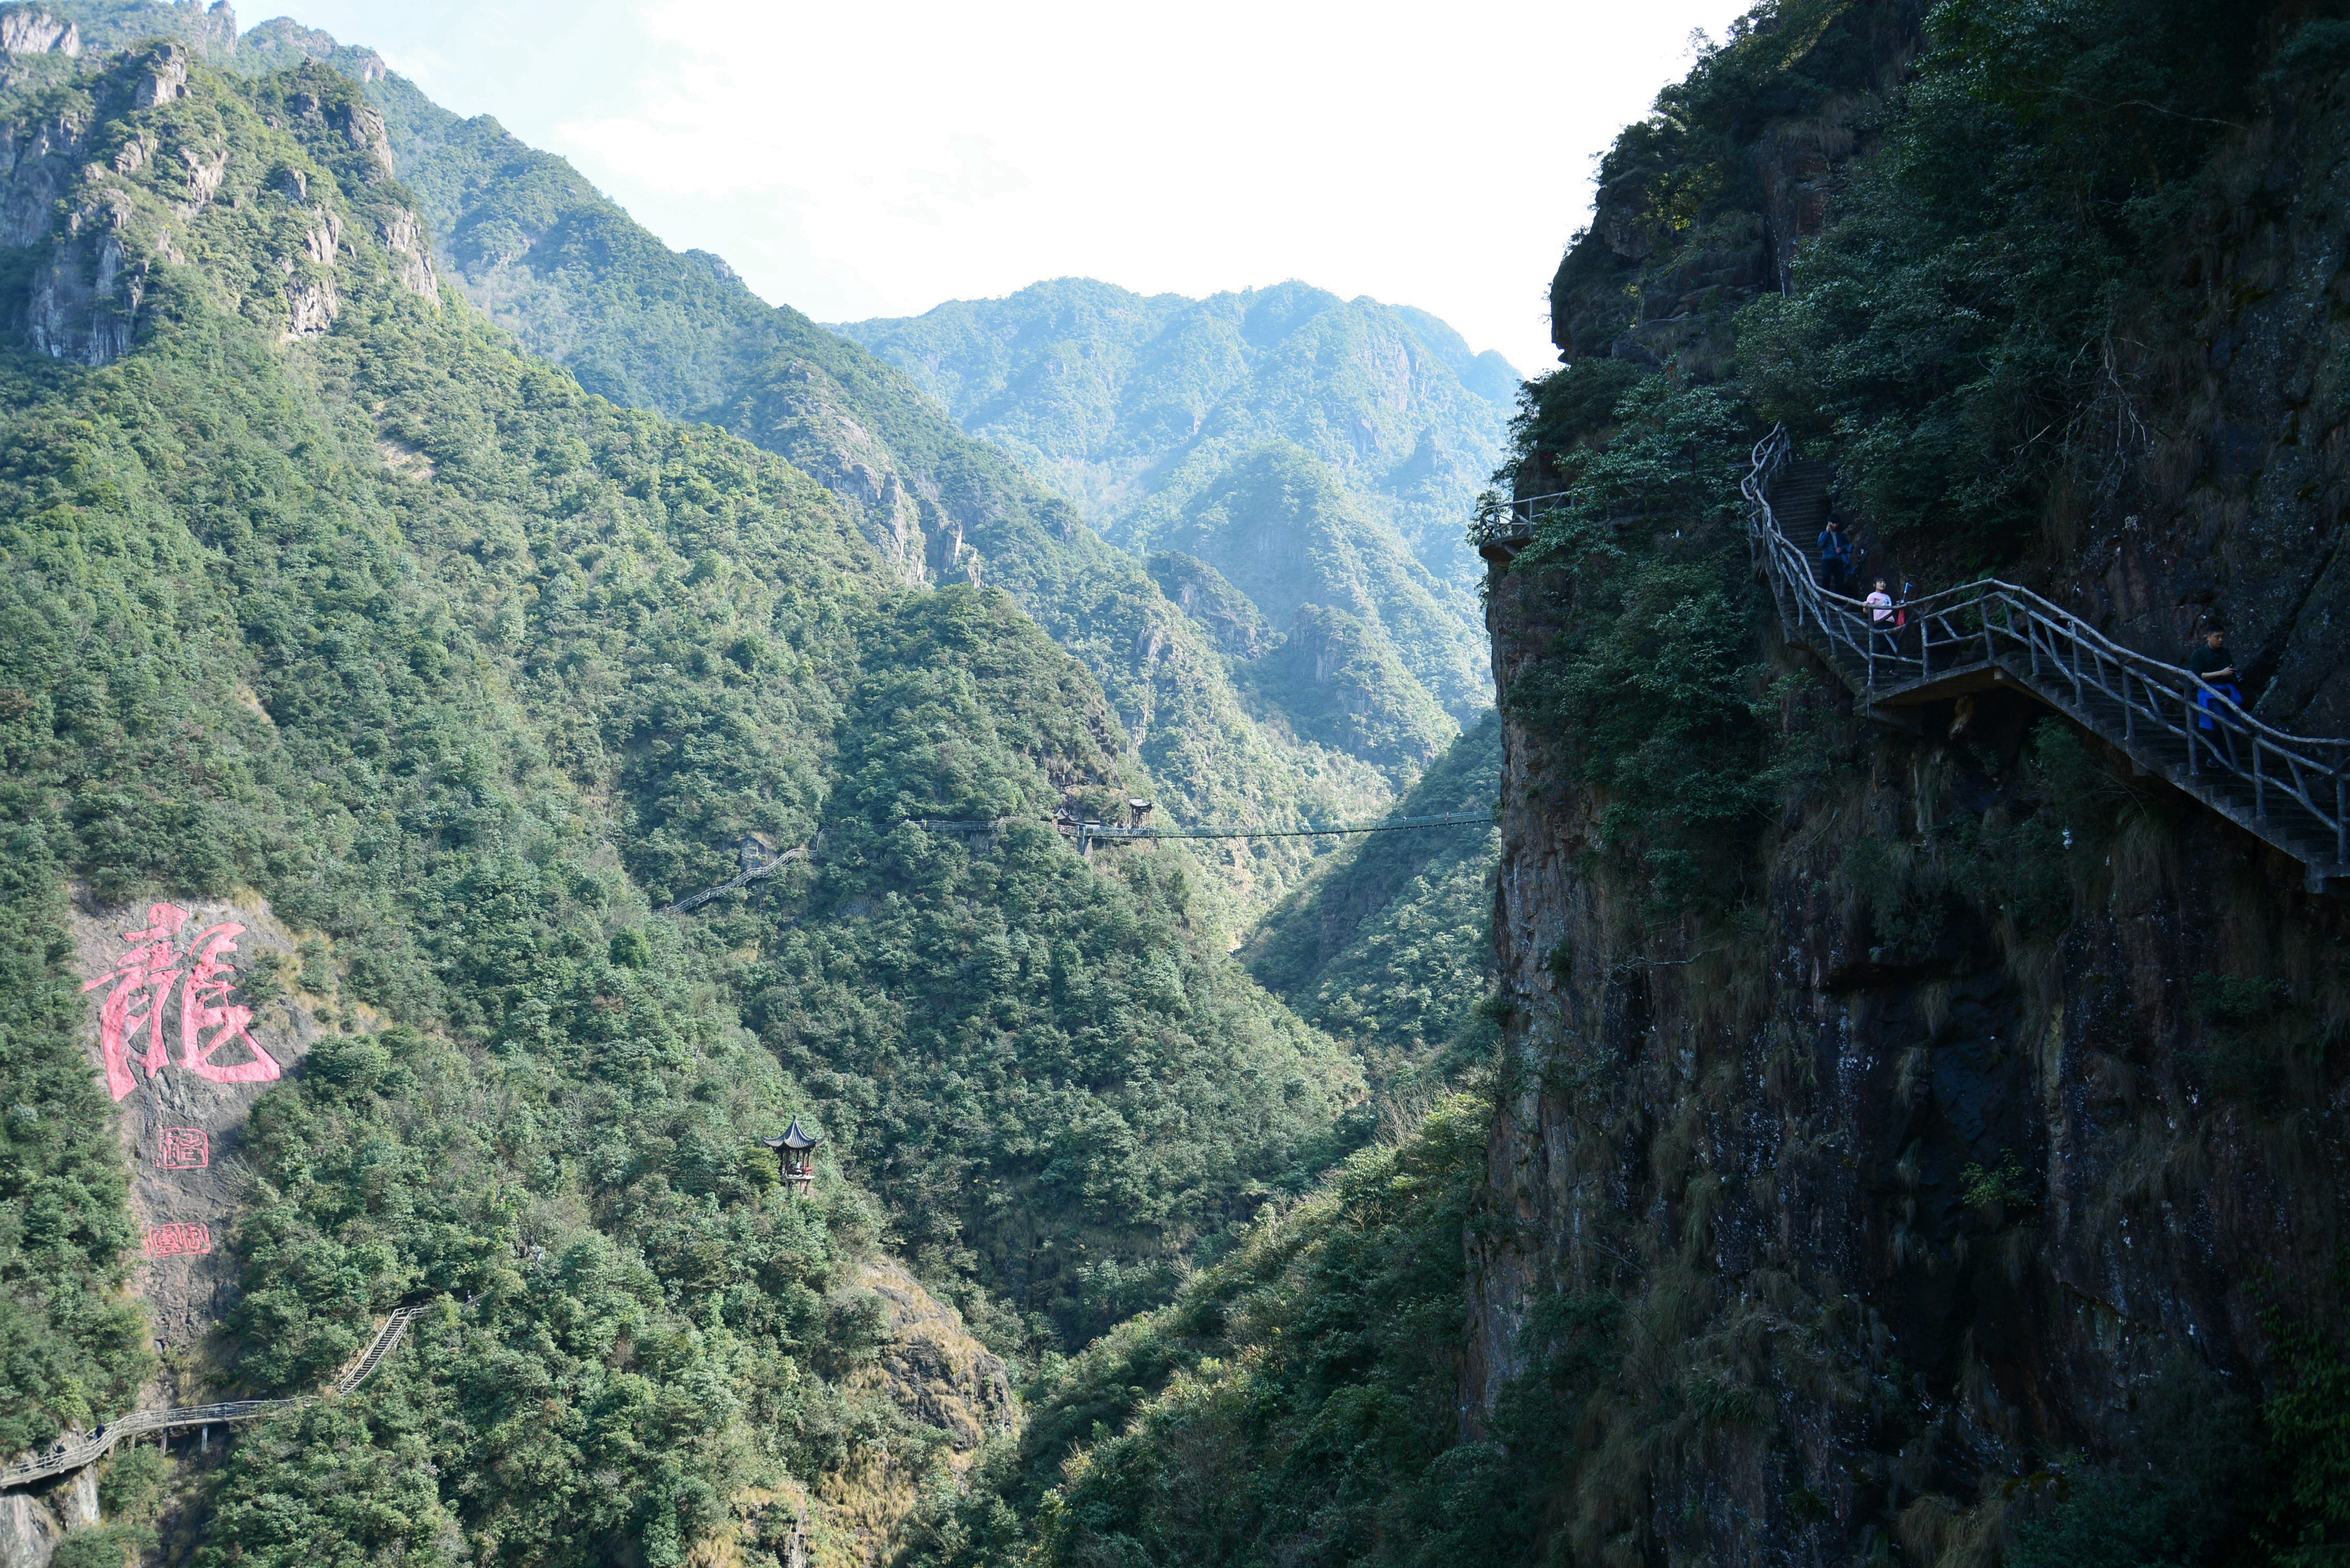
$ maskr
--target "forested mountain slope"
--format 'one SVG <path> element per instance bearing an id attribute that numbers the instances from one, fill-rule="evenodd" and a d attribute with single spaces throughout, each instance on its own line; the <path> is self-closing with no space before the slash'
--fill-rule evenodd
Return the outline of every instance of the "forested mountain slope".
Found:
<path id="1" fill-rule="evenodd" d="M 1442 742 L 1443 720 L 1420 711 L 1401 721 L 1338 719 L 1320 724 L 1255 719 L 1207 636 L 1170 602 L 1139 561 L 1105 545 L 1065 502 L 955 425 L 893 368 L 791 309 L 760 302 L 716 256 L 671 253 L 558 159 L 530 150 L 486 117 L 466 121 L 439 108 L 368 53 L 281 19 L 257 26 L 222 63 L 249 72 L 314 57 L 366 82 L 445 275 L 526 348 L 570 369 L 591 391 L 682 420 L 713 421 L 791 461 L 830 488 L 907 582 L 974 581 L 1003 588 L 1100 680 L 1168 808 L 1186 819 L 1282 822 L 1374 813 L 1394 788 L 1387 774 L 1408 778 Z M 1229 846 L 1215 869 L 1229 925 L 1240 923 L 1300 875 L 1311 849 L 1293 841 Z M 1341 716 L 1359 700 L 1347 690 L 1313 706 Z M 157 24 L 184 25 L 180 9 L 151 5 L 140 13 Z"/>
<path id="2" fill-rule="evenodd" d="M 699 1550 L 773 1551 L 806 1499 L 822 1562 L 855 1560 L 877 1496 L 910 1499 L 933 1459 L 985 1434 L 940 1401 L 990 1411 L 986 1382 L 893 1383 L 892 1308 L 859 1283 L 899 1246 L 1006 1352 L 1066 1344 L 1163 1293 L 1187 1251 L 1336 1158 L 1361 1078 L 1348 1054 L 1271 1000 L 1227 957 L 1211 892 L 1180 855 L 1086 861 L 1041 826 L 971 843 L 909 819 L 1045 816 L 1061 803 L 1098 807 L 1139 783 L 1128 734 L 1093 677 L 991 587 L 914 592 L 835 494 L 782 459 L 724 432 L 616 405 L 522 352 L 445 280 L 380 119 L 354 79 L 316 65 L 240 78 L 169 43 L 13 57 L 1 105 L 0 830 L 6 841 L 0 1188 L 0 1447 L 13 1453 L 146 1401 L 316 1386 L 402 1300 L 436 1307 L 365 1397 L 271 1419 L 198 1460 L 120 1451 L 99 1490 L 111 1521 L 67 1539 L 90 1563 L 158 1527 L 205 1563 L 681 1562 Z M 177 1179 L 149 1136 L 233 1064 L 252 1098 L 207 1130 L 234 1217 L 152 1228 L 126 1187 Z M 183 1051 L 128 1055 L 111 1103 L 99 997 L 164 947 L 203 972 L 152 1002 L 189 1033 Z M 232 1284 L 157 1361 L 140 1303 L 220 1256 Z M 798 1112 L 831 1135 L 816 1199 L 789 1200 L 759 1139 Z M 690 917 L 654 911 L 735 871 L 745 841 L 808 858 Z M 244 945 L 184 955 L 172 911 L 231 909 Z"/>
<path id="3" fill-rule="evenodd" d="M 1310 877 L 1265 917 L 1239 954 L 1252 974 L 1308 1021 L 1356 1047 L 1376 1081 L 1416 1080 L 1421 1088 L 1457 1074 L 1492 963 L 1492 873 L 1499 843 L 1495 830 L 1479 824 L 1369 836 L 1318 863 Z M 1501 786 L 1500 721 L 1491 715 L 1456 741 L 1397 806 L 1398 815 L 1421 815 L 1490 809 Z"/>
<path id="4" fill-rule="evenodd" d="M 1463 721 L 1491 701 L 1472 597 L 1476 565 L 1461 542 L 1461 522 L 1497 462 L 1517 379 L 1497 354 L 1471 358 L 1455 332 L 1425 313 L 1336 296 L 1297 283 L 1196 300 L 1176 296 L 1142 296 L 1091 279 L 1035 284 L 1003 300 L 951 302 L 915 318 L 868 320 L 839 328 L 896 365 L 950 410 L 965 431 L 985 439 L 1080 501 L 1089 521 L 1139 553 L 1175 550 L 1208 560 L 1282 629 L 1303 603 L 1345 611 L 1374 628 L 1437 704 Z"/>
<path id="5" fill-rule="evenodd" d="M 1296 446 L 1335 468 L 1378 521 L 1405 539 L 1432 573 L 1461 588 L 1473 587 L 1476 567 L 1461 543 L 1458 518 L 1485 483 L 1519 386 L 1514 371 L 1494 352 L 1472 356 L 1456 332 L 1428 313 L 1362 298 L 1348 301 L 1298 282 L 1196 299 L 1175 295 L 1142 296 L 1095 279 L 1066 278 L 1035 284 L 1002 299 L 948 302 L 919 317 L 846 323 L 839 329 L 895 364 L 951 411 L 959 424 L 1054 479 L 1118 538 L 1152 497 L 1195 489 L 1226 462 L 1267 442 Z"/>
<path id="6" fill-rule="evenodd" d="M 489 119 L 458 120 L 395 76 L 369 84 L 452 274 L 487 314 L 529 348 L 575 369 L 593 390 L 681 419 L 712 421 L 784 455 L 832 488 L 908 582 L 975 581 L 1003 588 L 1100 680 L 1171 812 L 1191 820 L 1285 821 L 1374 810 L 1388 792 L 1383 779 L 1347 752 L 1271 735 L 1248 713 L 1215 653 L 1134 559 L 1103 543 L 1066 503 L 967 436 L 890 367 L 791 309 L 758 301 L 717 257 L 671 253 L 558 160 L 528 149 Z M 1295 878 L 1307 852 L 1295 844 L 1239 847 L 1226 860 L 1238 917 Z"/>
<path id="7" fill-rule="evenodd" d="M 2350 146 L 2350 16 L 2331 4 L 1782 0 L 1758 7 L 1617 140 L 1551 295 L 1562 367 L 1531 387 L 1513 467 L 1521 495 L 1565 493 L 1536 527 L 1492 538 L 1489 617 L 1503 715 L 1494 1057 L 1466 1136 L 1450 1106 L 1275 1221 L 1176 1301 L 1073 1361 L 966 1500 L 937 1509 L 920 1558 L 941 1563 L 1908 1563 L 1927 1568 L 2320 1564 L 2350 1551 L 2349 919 L 2282 857 L 2018 692 L 1987 690 L 1918 709 L 1915 732 L 1869 722 L 1835 676 L 1787 645 L 1752 569 L 1738 486 L 1752 443 L 1781 418 L 1835 474 L 1834 502 L 1887 575 L 1937 587 L 1987 571 L 2038 585 L 2123 639 L 2171 660 L 2210 616 L 2234 622 L 2253 705 L 2280 722 L 2341 734 L 2344 151 Z"/>

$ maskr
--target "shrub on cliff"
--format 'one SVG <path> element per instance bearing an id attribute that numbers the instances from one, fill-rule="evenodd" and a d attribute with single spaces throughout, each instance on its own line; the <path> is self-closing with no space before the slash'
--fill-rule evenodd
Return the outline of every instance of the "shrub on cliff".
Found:
<path id="1" fill-rule="evenodd" d="M 1773 803 L 1774 738 L 1761 715 L 1771 696 L 1769 672 L 1757 657 L 1758 596 L 1747 572 L 1738 488 L 1742 458 L 1758 432 L 1734 388 L 1679 386 L 1652 376 L 1632 383 L 1605 413 L 1605 441 L 1580 440 L 1545 455 L 1566 494 L 1540 520 L 1535 541 L 1514 569 L 1541 576 L 1558 635 L 1505 694 L 1509 711 L 1555 742 L 1572 777 L 1595 792 L 1597 844 L 1638 876 L 1658 909 L 1726 908 L 1743 895 L 1754 842 Z M 1565 372 L 1531 388 L 1521 438 L 1595 415 L 1586 377 Z M 1553 381 L 1572 414 L 1551 407 Z"/>
<path id="2" fill-rule="evenodd" d="M 2091 485 L 2116 481 L 2148 450 L 2134 389 L 2116 377 L 2115 333 L 2163 303 L 2171 284 L 2157 253 L 2176 234 L 2216 139 L 2248 116 L 2262 8 L 2222 0 L 1950 1 L 1929 13 L 1925 50 L 1886 119 L 1884 149 L 1862 165 L 1828 232 L 1802 248 L 1789 296 L 1765 295 L 1745 309 L 1739 353 L 1764 414 L 1835 441 L 1840 472 L 1888 539 L 1956 566 L 2013 560 L 2032 545 L 2050 481 L 2069 462 Z"/>

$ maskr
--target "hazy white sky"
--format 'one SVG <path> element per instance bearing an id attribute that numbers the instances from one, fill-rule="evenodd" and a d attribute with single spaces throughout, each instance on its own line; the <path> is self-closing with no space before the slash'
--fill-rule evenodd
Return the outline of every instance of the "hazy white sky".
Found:
<path id="1" fill-rule="evenodd" d="M 300 0 L 296 19 L 374 48 L 452 110 L 493 114 L 530 143 L 562 154 L 671 245 L 723 254 L 759 294 L 830 321 L 918 313 L 947 299 L 1001 296 L 1041 278 L 1088 275 L 1143 292 L 1209 293 L 1294 279 L 1430 310 L 1529 373 L 1551 365 L 1544 291 L 1566 238 L 1587 220 L 1595 155 L 1690 63 L 1692 30 L 1719 35 L 1746 5 L 1734 0 L 1465 0 L 1414 6 L 1200 0 L 1181 7 L 1017 0 L 1011 4 L 803 4 L 796 0 Z"/>

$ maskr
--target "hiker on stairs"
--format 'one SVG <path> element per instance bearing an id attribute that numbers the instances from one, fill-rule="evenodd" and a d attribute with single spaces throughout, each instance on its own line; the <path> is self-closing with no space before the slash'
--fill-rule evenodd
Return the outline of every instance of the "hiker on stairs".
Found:
<path id="1" fill-rule="evenodd" d="M 2195 650 L 2189 660 L 2189 670 L 2202 683 L 2197 696 L 2200 713 L 2197 728 L 2207 733 L 2217 731 L 2211 743 L 2216 755 L 2223 746 L 2230 766 L 2234 766 L 2235 757 L 2231 730 L 2226 717 L 2231 710 L 2241 707 L 2242 695 L 2233 655 L 2226 649 L 2224 628 L 2215 624 L 2206 630 L 2205 646 Z"/>
<path id="2" fill-rule="evenodd" d="M 1820 585 L 1833 594 L 1845 595 L 1848 589 L 1853 559 L 1851 542 L 1835 517 L 1831 514 L 1817 542 L 1821 561 Z"/>
<path id="3" fill-rule="evenodd" d="M 1889 657 L 1898 653 L 1896 607 L 1885 579 L 1878 578 L 1864 601 L 1869 611 L 1873 636 L 1877 652 L 1882 656 Z"/>

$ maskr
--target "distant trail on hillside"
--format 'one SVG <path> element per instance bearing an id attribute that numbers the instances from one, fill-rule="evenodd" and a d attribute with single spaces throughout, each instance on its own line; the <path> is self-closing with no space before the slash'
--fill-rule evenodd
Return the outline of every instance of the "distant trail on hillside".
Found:
<path id="1" fill-rule="evenodd" d="M 82 1469 L 101 1458 L 121 1440 L 149 1432 L 243 1422 L 307 1404 L 324 1396 L 310 1395 L 270 1399 L 232 1401 L 164 1410 L 133 1412 L 107 1424 L 87 1437 L 62 1444 L 43 1454 L 0 1469 L 0 1491 Z M 329 1386 L 331 1394 L 348 1395 L 366 1384 L 388 1359 L 410 1324 L 428 1308 L 418 1306 L 399 1309 L 390 1314 L 364 1352 Z"/>

